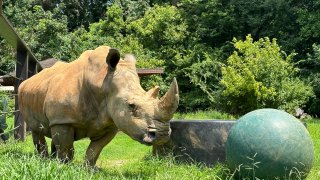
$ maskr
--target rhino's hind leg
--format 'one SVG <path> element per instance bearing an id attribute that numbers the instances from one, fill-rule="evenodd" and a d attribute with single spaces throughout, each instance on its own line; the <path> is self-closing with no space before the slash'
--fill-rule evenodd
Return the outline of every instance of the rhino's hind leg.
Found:
<path id="1" fill-rule="evenodd" d="M 47 144 L 45 138 L 45 136 L 41 134 L 34 131 L 32 131 L 32 134 L 33 142 L 37 151 L 40 155 L 41 156 L 48 157 L 48 149 Z"/>
<path id="2" fill-rule="evenodd" d="M 56 150 L 56 154 L 58 155 L 58 157 L 62 162 L 67 163 L 73 159 L 74 153 L 73 140 L 74 142 L 74 129 L 72 126 L 68 125 L 56 125 L 51 128 L 52 140 L 53 145 L 55 145 L 55 149 L 52 150 L 53 154 Z"/>
<path id="3" fill-rule="evenodd" d="M 118 130 L 116 127 L 112 127 L 105 135 L 97 139 L 93 138 L 91 138 L 91 141 L 87 149 L 86 154 L 85 161 L 86 165 L 94 166 L 96 163 L 97 159 L 105 145 L 109 143 L 114 137 L 117 134 Z"/>

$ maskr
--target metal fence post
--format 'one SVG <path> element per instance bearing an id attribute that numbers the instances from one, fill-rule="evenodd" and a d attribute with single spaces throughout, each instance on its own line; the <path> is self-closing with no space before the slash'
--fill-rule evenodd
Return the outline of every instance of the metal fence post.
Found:
<path id="1" fill-rule="evenodd" d="M 8 126 L 6 122 L 7 108 L 7 101 L 5 97 L 2 97 L 2 108 L 3 106 L 2 113 L 4 113 L 0 115 L 0 137 L 4 142 L 8 140 L 9 138 L 9 134 L 7 133 L 5 133 L 5 128 L 6 130 Z"/>
<path id="2" fill-rule="evenodd" d="M 23 80 L 27 79 L 28 73 L 28 55 L 27 50 L 25 50 L 22 48 L 18 48 L 17 52 L 16 71 L 16 77 L 19 79 L 16 79 L 15 90 L 15 94 L 18 94 L 18 88 L 22 82 Z M 15 126 L 14 138 L 18 140 L 24 141 L 26 137 L 26 126 L 25 122 L 24 122 L 20 112 L 19 113 L 18 98 L 16 95 L 15 100 L 15 107 L 16 113 L 15 111 L 14 128 Z"/>

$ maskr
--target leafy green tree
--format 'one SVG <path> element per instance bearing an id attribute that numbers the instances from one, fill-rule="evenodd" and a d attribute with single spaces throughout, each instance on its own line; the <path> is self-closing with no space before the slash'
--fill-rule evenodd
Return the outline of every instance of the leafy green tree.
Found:
<path id="1" fill-rule="evenodd" d="M 14 71 L 15 65 L 15 60 L 14 62 L 15 56 L 15 50 L 7 44 L 5 40 L 0 38 L 0 48 L 1 46 L 0 53 L 0 76 L 5 75 L 13 71 Z"/>
<path id="2" fill-rule="evenodd" d="M 144 46 L 151 50 L 155 51 L 159 51 L 167 57 L 167 55 L 175 55 L 174 49 L 179 49 L 184 43 L 188 34 L 187 29 L 186 31 L 187 26 L 177 8 L 170 6 L 155 6 L 155 7 L 147 11 L 144 17 L 135 21 L 130 24 L 130 33 L 134 33 Z"/>
<path id="3" fill-rule="evenodd" d="M 48 11 L 44 11 L 42 7 L 38 5 L 32 5 L 33 0 L 17 0 L 15 5 L 11 4 L 5 6 L 4 11 L 5 14 L 12 23 L 22 38 L 27 44 L 34 53 L 37 58 L 41 60 L 48 58 L 55 57 L 61 59 L 67 59 L 67 57 L 56 56 L 57 54 L 61 54 L 63 49 L 60 48 L 64 43 L 64 38 L 68 33 L 67 22 L 67 18 L 64 16 L 57 16 L 60 18 L 55 18 L 55 14 L 59 14 L 60 10 L 58 9 L 54 9 L 53 12 Z"/>
<path id="4" fill-rule="evenodd" d="M 299 37 L 299 46 L 292 47 L 302 54 L 304 59 L 306 58 L 308 53 L 312 53 L 313 47 L 312 49 L 313 44 L 316 44 L 320 42 L 320 31 L 319 33 L 320 25 L 320 1 L 318 0 L 304 0 L 302 1 L 297 1 L 299 2 L 296 8 L 295 9 L 295 13 L 298 17 L 297 16 L 296 22 L 299 24 L 300 28 L 299 34 L 296 35 Z M 304 67 L 302 66 L 302 68 L 306 68 Z"/>
<path id="5" fill-rule="evenodd" d="M 298 62 L 298 66 L 303 67 L 303 69 L 301 69 L 301 73 L 305 78 L 307 81 L 311 82 L 315 96 L 311 99 L 310 100 L 307 105 L 307 113 L 314 115 L 319 117 L 320 115 L 320 45 L 314 44 L 313 47 L 313 52 L 308 54 L 306 59 Z"/>
<path id="6" fill-rule="evenodd" d="M 186 22 L 178 8 L 173 6 L 158 6 L 156 5 L 148 10 L 143 18 L 141 18 L 129 24 L 129 33 L 137 37 L 141 44 L 147 49 L 153 52 L 157 59 L 163 59 L 165 68 L 165 78 L 168 82 L 175 76 L 178 80 L 181 98 L 179 108 L 186 111 L 204 108 L 210 108 L 213 103 L 215 98 L 212 94 L 216 89 L 220 72 L 221 63 L 215 50 L 200 43 L 189 37 L 188 27 Z"/>
<path id="7" fill-rule="evenodd" d="M 181 0 L 179 8 L 183 13 L 183 17 L 188 23 L 188 31 L 192 33 L 191 36 L 198 38 L 200 42 L 205 43 L 209 46 L 217 48 L 223 47 L 227 56 L 233 51 L 229 43 L 235 37 L 242 40 L 247 34 L 251 34 L 254 39 L 258 39 L 264 37 L 276 38 L 284 51 L 289 52 L 294 51 L 298 53 L 295 57 L 296 60 L 303 58 L 311 49 L 312 44 L 318 42 L 320 37 L 317 30 L 319 25 L 319 0 L 306 1 L 280 0 L 271 0 L 267 1 L 261 0 L 229 0 L 231 1 L 215 0 L 197 1 L 191 0 Z"/>
<path id="8" fill-rule="evenodd" d="M 244 41 L 234 39 L 234 45 L 236 50 L 228 59 L 227 66 L 222 68 L 222 74 L 221 85 L 223 89 L 222 91 L 221 98 L 225 100 L 225 108 L 231 109 L 231 112 L 241 114 L 245 113 L 258 108 L 278 108 L 293 112 L 295 108 L 303 106 L 313 94 L 311 86 L 306 84 L 296 77 L 298 70 L 291 62 L 293 54 L 286 56 L 281 52 L 280 48 L 277 44 L 275 38 L 271 41 L 267 38 L 262 38 L 254 42 L 250 34 L 248 35 Z"/>
<path id="9" fill-rule="evenodd" d="M 119 6 L 115 4 L 109 7 L 105 18 L 100 20 L 99 23 L 94 23 L 90 25 L 90 30 L 92 33 L 96 33 L 96 35 L 101 36 L 111 36 L 114 38 L 120 38 L 123 36 L 126 26 L 125 22 L 123 18 L 123 11 L 120 6 Z"/>
<path id="10" fill-rule="evenodd" d="M 123 18 L 126 23 L 130 23 L 143 17 L 145 13 L 150 7 L 150 2 L 145 0 L 115 0 L 112 5 L 118 5 L 123 11 Z"/>
<path id="11" fill-rule="evenodd" d="M 82 26 L 83 27 L 87 29 L 91 23 L 99 21 L 100 18 L 103 18 L 106 12 L 106 7 L 107 9 L 108 5 L 112 3 L 111 0 L 70 0 L 66 1 L 58 0 L 37 0 L 33 3 L 39 6 L 40 4 L 45 11 L 50 11 L 52 12 L 57 6 L 61 10 L 60 13 L 68 18 L 67 25 L 69 30 L 72 31 Z"/>
<path id="12" fill-rule="evenodd" d="M 193 111 L 197 109 L 209 109 L 213 107 L 216 101 L 216 92 L 218 88 L 219 82 L 221 76 L 221 72 L 220 70 L 223 65 L 219 59 L 221 51 L 209 48 L 203 45 L 199 44 L 191 48 L 176 55 L 173 61 L 174 65 L 169 72 L 170 73 L 169 77 L 175 76 L 178 80 L 181 98 L 179 108 L 184 111 Z"/>

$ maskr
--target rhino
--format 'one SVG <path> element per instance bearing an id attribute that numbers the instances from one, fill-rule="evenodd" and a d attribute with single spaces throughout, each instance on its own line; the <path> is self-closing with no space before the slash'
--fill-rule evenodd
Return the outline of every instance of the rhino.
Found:
<path id="1" fill-rule="evenodd" d="M 140 80 L 136 71 L 135 60 L 131 55 L 127 58 L 121 59 L 119 51 L 107 46 L 101 46 L 93 50 L 88 50 L 82 53 L 79 58 L 69 63 L 62 62 L 58 62 L 53 66 L 42 71 L 21 83 L 18 90 L 19 109 L 24 120 L 31 131 L 34 145 L 40 155 L 49 157 L 48 148 L 45 137 L 52 138 L 51 147 L 51 156 L 57 156 L 63 162 L 68 162 L 72 160 L 74 155 L 74 149 L 73 142 L 85 138 L 90 138 L 90 143 L 85 154 L 85 163 L 89 165 L 94 166 L 102 149 L 114 138 L 118 131 L 122 131 L 133 139 L 145 145 L 158 145 L 166 142 L 170 137 L 171 130 L 169 122 L 178 106 L 179 100 L 179 95 L 177 82 L 174 78 L 168 91 L 160 98 L 158 98 L 159 90 L 159 85 L 146 92 L 140 85 Z"/>

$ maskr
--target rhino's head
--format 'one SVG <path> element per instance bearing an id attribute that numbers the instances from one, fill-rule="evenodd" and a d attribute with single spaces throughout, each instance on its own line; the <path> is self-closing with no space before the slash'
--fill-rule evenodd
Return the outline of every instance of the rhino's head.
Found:
<path id="1" fill-rule="evenodd" d="M 107 77 L 108 85 L 108 102 L 107 106 L 108 112 L 118 128 L 132 138 L 144 144 L 150 145 L 155 144 L 161 144 L 165 142 L 169 139 L 171 131 L 169 124 L 169 121 L 172 117 L 178 106 L 179 98 L 178 87 L 176 79 L 174 78 L 170 88 L 163 97 L 158 98 L 159 89 L 158 85 L 147 92 L 141 87 L 139 78 L 135 66 L 135 60 L 131 57 L 124 60 L 119 60 L 120 56 L 118 50 L 110 49 L 107 57 L 108 71 Z"/>

